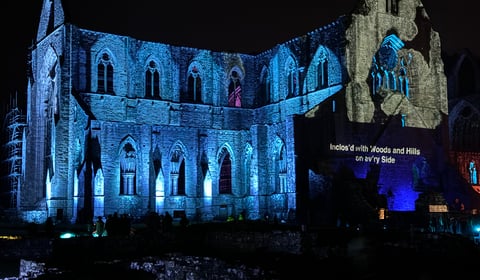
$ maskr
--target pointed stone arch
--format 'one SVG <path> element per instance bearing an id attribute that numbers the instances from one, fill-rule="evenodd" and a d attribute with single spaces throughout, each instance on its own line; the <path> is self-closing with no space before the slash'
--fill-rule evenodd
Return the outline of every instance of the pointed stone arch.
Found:
<path id="1" fill-rule="evenodd" d="M 187 89 L 185 93 L 181 98 L 181 102 L 196 103 L 203 103 L 204 83 L 204 78 L 205 72 L 203 68 L 201 63 L 197 61 L 192 61 L 189 66 L 186 75 L 187 79 Z"/>
<path id="2" fill-rule="evenodd" d="M 234 179 L 234 175 L 232 170 L 236 170 L 235 165 L 235 158 L 233 150 L 229 144 L 225 143 L 219 149 L 217 155 L 217 161 L 219 168 L 218 181 L 219 185 L 218 194 L 233 194 L 233 184 L 232 180 Z"/>
<path id="3" fill-rule="evenodd" d="M 256 105 L 261 106 L 270 104 L 271 100 L 273 99 L 271 95 L 272 93 L 272 79 L 269 67 L 267 65 L 263 65 L 260 76 L 260 86 L 258 90 L 257 99 Z"/>
<path id="4" fill-rule="evenodd" d="M 170 194 L 175 196 L 180 195 L 186 195 L 187 190 L 186 189 L 186 157 L 187 159 L 186 149 L 184 145 L 181 141 L 178 141 L 173 144 L 171 149 L 169 153 L 170 165 Z"/>
<path id="5" fill-rule="evenodd" d="M 227 84 L 228 84 L 228 106 L 233 107 L 242 107 L 242 87 L 244 76 L 244 74 L 241 68 L 237 66 L 233 66 L 229 72 Z"/>
<path id="6" fill-rule="evenodd" d="M 286 60 L 284 68 L 286 80 L 286 92 L 285 99 L 297 96 L 299 93 L 299 83 L 298 64 L 296 60 L 293 56 L 294 55 L 290 55 Z"/>
<path id="7" fill-rule="evenodd" d="M 243 171 L 243 184 L 244 186 L 243 191 L 245 195 L 250 195 L 253 193 L 258 193 L 258 184 L 253 184 L 252 179 L 254 177 L 252 173 L 253 148 L 251 144 L 252 143 L 247 142 L 244 147 L 244 159 L 243 161 L 244 165 L 242 169 Z M 256 188 L 256 191 L 251 189 Z"/>
<path id="8" fill-rule="evenodd" d="M 138 155 L 138 146 L 136 142 L 132 136 L 128 135 L 121 142 L 119 146 L 118 153 L 119 162 L 120 170 L 120 178 L 119 195 L 136 195 L 137 191 L 137 168 L 139 160 Z"/>
<path id="9" fill-rule="evenodd" d="M 144 98 L 158 99 L 162 99 L 162 86 L 163 82 L 164 70 L 162 65 L 157 57 L 150 55 L 146 60 L 144 66 L 144 76 L 143 74 L 144 81 L 143 86 L 144 90 L 143 95 Z"/>
<path id="10" fill-rule="evenodd" d="M 96 54 L 95 59 L 94 75 L 91 76 L 97 78 L 92 80 L 97 81 L 94 84 L 94 91 L 100 93 L 105 93 L 114 94 L 115 91 L 114 86 L 115 79 L 114 75 L 115 71 L 116 59 L 113 53 L 107 48 L 103 48 Z"/>
<path id="11" fill-rule="evenodd" d="M 273 152 L 274 180 L 275 184 L 274 185 L 274 193 L 284 193 L 286 190 L 287 163 L 286 146 L 284 141 L 278 136 L 275 137 L 273 148 Z"/>

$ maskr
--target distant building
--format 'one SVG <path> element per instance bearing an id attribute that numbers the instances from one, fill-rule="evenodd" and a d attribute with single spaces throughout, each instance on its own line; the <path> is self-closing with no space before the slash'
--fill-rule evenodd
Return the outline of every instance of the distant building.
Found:
<path id="1" fill-rule="evenodd" d="M 450 202 L 456 197 L 461 197 L 466 204 L 468 209 L 474 208 L 478 210 L 480 207 L 479 196 L 480 198 L 480 179 L 478 171 L 480 164 L 480 59 L 473 57 L 469 50 L 464 50 L 459 53 L 444 59 L 447 71 L 448 83 L 449 117 L 449 138 L 450 162 L 458 171 L 463 179 L 459 187 L 452 191 L 456 194 L 449 198 Z M 450 184 L 450 187 L 455 187 L 455 184 Z"/>
<path id="2" fill-rule="evenodd" d="M 354 222 L 362 216 L 376 217 L 379 208 L 388 208 L 393 211 L 410 211 L 415 209 L 415 201 L 421 193 L 428 191 L 451 193 L 458 182 L 443 177 L 449 165 L 447 80 L 441 55 L 439 34 L 433 30 L 426 11 L 419 0 L 403 0 L 359 1 L 355 10 L 331 23 L 258 54 L 228 53 L 142 41 L 134 38 L 79 28 L 66 20 L 60 0 L 45 0 L 35 43 L 31 53 L 22 177 L 13 188 L 17 198 L 13 206 L 21 220 L 44 221 L 49 215 L 71 223 L 87 221 L 117 212 L 141 218 L 149 212 L 172 213 L 174 218 L 185 215 L 191 221 L 225 220 L 242 214 L 246 219 L 272 219 L 311 224 L 334 224 L 339 216 Z"/>

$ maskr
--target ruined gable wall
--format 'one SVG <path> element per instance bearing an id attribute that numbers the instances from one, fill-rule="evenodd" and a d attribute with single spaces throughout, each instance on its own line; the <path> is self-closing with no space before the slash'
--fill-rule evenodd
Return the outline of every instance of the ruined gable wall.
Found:
<path id="1" fill-rule="evenodd" d="M 351 82 L 347 85 L 346 97 L 349 120 L 368 123 L 373 121 L 375 107 L 371 97 L 371 86 L 368 81 L 372 65 L 372 59 L 380 47 L 383 39 L 393 31 L 405 44 L 404 48 L 399 51 L 399 59 L 403 59 L 407 65 L 411 94 L 411 99 L 406 99 L 401 96 L 396 96 L 392 93 L 390 98 L 386 98 L 386 102 L 382 104 L 382 108 L 386 114 L 408 114 L 408 126 L 431 128 L 437 127 L 441 120 L 441 113 L 446 113 L 446 80 L 443 71 L 443 65 L 440 55 L 440 39 L 437 33 L 431 29 L 425 30 L 424 25 L 428 21 L 428 17 L 419 0 L 399 1 L 398 15 L 386 12 L 385 1 L 366 1 L 360 12 L 352 14 L 351 24 L 346 33 L 349 46 L 346 51 L 348 74 L 351 78 Z"/>

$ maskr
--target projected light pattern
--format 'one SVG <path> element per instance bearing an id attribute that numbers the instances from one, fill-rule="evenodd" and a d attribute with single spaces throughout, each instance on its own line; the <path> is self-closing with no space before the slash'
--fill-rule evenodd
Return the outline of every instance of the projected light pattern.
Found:
<path id="1" fill-rule="evenodd" d="M 403 174 L 399 172 L 390 171 L 385 167 L 381 167 L 377 185 L 379 194 L 386 195 L 388 210 L 393 211 L 415 211 L 415 202 L 417 199 L 420 192 L 414 190 L 412 174 L 406 173 Z M 363 165 L 357 165 L 353 170 L 357 178 L 367 178 L 370 165 L 365 164 Z"/>

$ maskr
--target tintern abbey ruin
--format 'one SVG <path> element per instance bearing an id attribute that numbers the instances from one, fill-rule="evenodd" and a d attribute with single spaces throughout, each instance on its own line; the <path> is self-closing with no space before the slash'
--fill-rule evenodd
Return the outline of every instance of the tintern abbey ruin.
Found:
<path id="1" fill-rule="evenodd" d="M 450 149 L 449 141 L 456 136 L 449 131 L 447 81 L 441 56 L 440 35 L 432 28 L 428 14 L 420 0 L 360 0 L 349 15 L 341 15 L 334 22 L 257 54 L 220 52 L 139 40 L 135 38 L 83 29 L 68 21 L 60 0 L 44 0 L 37 34 L 29 59 L 29 76 L 25 124 L 16 132 L 21 140 L 8 188 L 13 208 L 20 219 L 27 221 L 42 221 L 51 216 L 71 223 L 117 213 L 140 217 L 150 212 L 170 213 L 176 218 L 184 215 L 194 221 L 214 221 L 242 215 L 247 219 L 262 219 L 267 216 L 280 220 L 314 224 L 334 223 L 340 215 L 355 220 L 357 214 L 375 216 L 380 208 L 396 211 L 413 211 L 421 193 L 433 191 L 452 197 L 456 186 L 478 185 L 478 174 L 469 183 L 448 174 Z M 464 160 L 480 163 L 480 153 L 471 153 Z M 480 138 L 478 130 L 470 136 Z"/>

